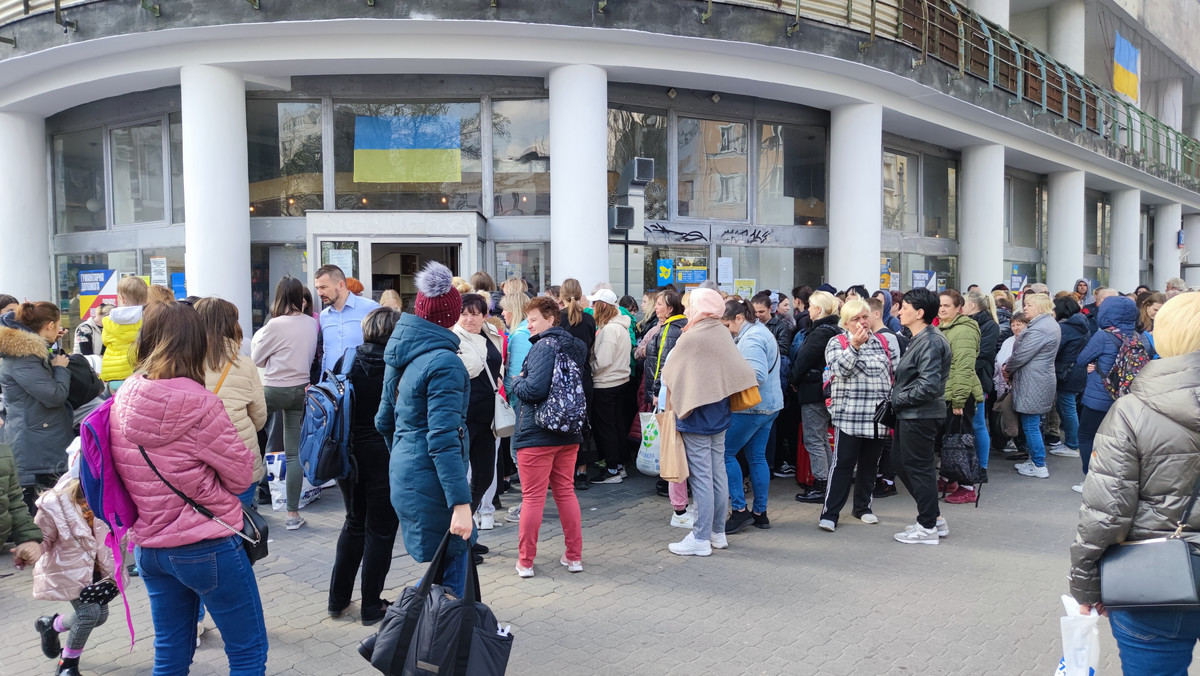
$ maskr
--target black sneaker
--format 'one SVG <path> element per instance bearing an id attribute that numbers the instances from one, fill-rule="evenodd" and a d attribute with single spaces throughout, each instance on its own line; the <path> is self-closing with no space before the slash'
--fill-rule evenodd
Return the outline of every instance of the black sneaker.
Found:
<path id="1" fill-rule="evenodd" d="M 981 484 L 988 483 L 988 477 L 986 468 L 980 468 L 978 477 L 977 482 Z"/>
<path id="2" fill-rule="evenodd" d="M 669 483 L 664 480 L 660 479 L 656 481 L 656 491 L 657 495 L 665 497 L 669 497 Z"/>
<path id="3" fill-rule="evenodd" d="M 890 483 L 881 478 L 878 479 L 875 487 L 872 492 L 872 496 L 875 498 L 882 498 L 894 496 L 897 494 L 897 489 L 894 481 Z"/>
<path id="4" fill-rule="evenodd" d="M 590 482 L 586 473 L 576 473 L 574 483 L 575 490 L 587 490 L 590 486 Z"/>
<path id="5" fill-rule="evenodd" d="M 814 485 L 806 492 L 796 494 L 795 500 L 799 502 L 814 504 L 824 504 L 826 488 L 826 480 L 818 480 L 814 480 Z"/>
<path id="6" fill-rule="evenodd" d="M 52 616 L 43 616 L 38 618 L 35 622 L 35 630 L 39 633 L 41 640 L 41 648 L 45 657 L 49 659 L 56 659 L 60 656 L 62 649 L 59 634 L 54 628 L 54 620 L 60 615 L 56 614 Z"/>
<path id="7" fill-rule="evenodd" d="M 751 512 L 752 519 L 753 517 L 754 526 L 760 529 L 768 529 L 771 527 L 770 522 L 765 511 L 761 514 L 756 514 Z"/>
<path id="8" fill-rule="evenodd" d="M 617 472 L 611 472 L 605 469 L 600 476 L 591 480 L 591 483 L 598 484 L 618 484 L 623 482 L 623 478 L 619 471 Z"/>
<path id="9" fill-rule="evenodd" d="M 490 550 L 487 546 L 477 543 L 472 545 L 472 552 L 479 555 L 487 554 Z"/>
<path id="10" fill-rule="evenodd" d="M 473 557 L 475 565 L 479 565 L 483 564 L 485 560 L 483 556 L 479 554 L 473 554 Z"/>
<path id="11" fill-rule="evenodd" d="M 376 608 L 363 608 L 361 614 L 361 621 L 364 626 L 373 626 L 382 620 L 385 616 L 389 606 L 391 605 L 389 601 L 381 599 L 381 605 Z"/>
<path id="12" fill-rule="evenodd" d="M 780 467 L 772 472 L 772 476 L 779 478 L 795 477 L 795 468 L 787 462 L 783 462 Z"/>
<path id="13" fill-rule="evenodd" d="M 327 613 L 329 617 L 334 618 L 340 618 L 350 604 L 348 603 L 344 605 L 339 609 L 336 609 L 332 607 L 327 607 Z"/>
<path id="14" fill-rule="evenodd" d="M 745 509 L 738 511 L 733 511 L 731 515 L 727 520 L 725 530 L 725 534 L 736 534 L 755 521 L 750 511 Z"/>

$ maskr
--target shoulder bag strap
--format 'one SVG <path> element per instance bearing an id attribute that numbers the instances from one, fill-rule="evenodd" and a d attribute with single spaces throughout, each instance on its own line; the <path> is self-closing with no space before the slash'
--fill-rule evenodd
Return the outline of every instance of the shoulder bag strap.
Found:
<path id="1" fill-rule="evenodd" d="M 657 380 L 660 373 L 662 362 L 662 357 L 665 346 L 668 330 L 672 322 L 681 317 L 683 315 L 676 315 L 667 319 L 664 324 L 660 333 L 660 342 L 656 357 L 656 367 L 653 379 Z"/>
<path id="2" fill-rule="evenodd" d="M 1176 531 L 1169 537 L 1174 538 L 1179 538 L 1192 512 L 1200 492 L 1200 476 L 1199 474 L 1194 485 L 1189 499 L 1180 520 L 1178 521 Z"/>
<path id="3" fill-rule="evenodd" d="M 231 368 L 233 361 L 230 361 L 225 367 L 217 384 L 213 392 L 214 395 L 218 394 Z"/>
<path id="4" fill-rule="evenodd" d="M 207 508 L 199 504 L 174 487 L 161 473 L 150 459 L 143 446 L 137 445 L 143 458 L 154 473 L 167 487 L 195 511 L 203 516 L 216 522 L 234 534 L 251 543 L 257 545 L 258 541 L 250 538 L 239 529 L 233 527 L 226 523 Z"/>

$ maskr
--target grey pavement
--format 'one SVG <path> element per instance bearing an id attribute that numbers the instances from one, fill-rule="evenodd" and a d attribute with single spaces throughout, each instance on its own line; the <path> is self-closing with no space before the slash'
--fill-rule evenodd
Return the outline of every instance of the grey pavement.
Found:
<path id="1" fill-rule="evenodd" d="M 1079 461 L 1051 456 L 1049 480 L 1021 477 L 995 454 L 979 507 L 942 504 L 952 532 L 939 546 L 901 545 L 891 535 L 916 519 L 914 502 L 904 493 L 875 502 L 880 525 L 866 525 L 844 512 L 836 534 L 817 529 L 819 506 L 795 503 L 792 479 L 772 480 L 769 511 L 773 528 L 729 536 L 730 548 L 704 558 L 674 556 L 665 547 L 687 533 L 669 526 L 670 503 L 654 493 L 653 480 L 633 472 L 623 484 L 595 486 L 579 494 L 583 513 L 584 573 L 572 574 L 558 564 L 564 543 L 552 500 L 548 501 L 533 579 L 519 579 L 515 572 L 517 526 L 504 523 L 479 538 L 493 550 L 480 570 L 483 599 L 516 635 L 509 674 L 813 674 L 978 675 L 1053 674 L 1060 656 L 1059 619 L 1079 498 L 1069 487 L 1079 480 Z M 298 531 L 283 530 L 281 513 L 271 513 L 271 555 L 256 566 L 270 641 L 269 674 L 374 674 L 354 648 L 371 630 L 359 624 L 357 599 L 343 619 L 330 619 L 325 613 L 328 579 L 343 512 L 339 493 L 330 491 L 304 511 L 309 525 Z M 10 644 L 0 651 L 0 674 L 53 674 L 54 664 L 41 655 L 33 623 L 39 615 L 63 611 L 68 605 L 32 600 L 29 572 L 14 573 L 7 558 L 0 565 L 0 633 Z M 88 674 L 148 674 L 152 668 L 153 640 L 148 602 L 141 582 L 135 579 L 128 590 L 138 642 L 131 652 L 119 599 L 108 623 L 95 631 L 80 664 Z M 210 620 L 191 672 L 200 675 L 228 673 L 221 641 Z M 425 569 L 405 555 L 399 538 L 385 598 L 394 598 Z M 1101 621 L 1102 675 L 1120 672 L 1107 620 Z M 506 508 L 520 500 L 515 490 L 501 497 Z"/>

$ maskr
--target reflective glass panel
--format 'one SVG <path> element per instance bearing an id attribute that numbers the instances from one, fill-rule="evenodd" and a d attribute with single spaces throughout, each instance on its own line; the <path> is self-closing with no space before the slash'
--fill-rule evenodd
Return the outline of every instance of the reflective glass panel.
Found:
<path id="1" fill-rule="evenodd" d="M 826 169 L 826 136 L 824 128 L 778 124 L 760 124 L 759 129 L 757 219 L 759 223 L 771 225 L 826 225 L 825 187 Z"/>
<path id="2" fill-rule="evenodd" d="M 111 130 L 113 216 L 115 225 L 161 221 L 165 219 L 165 186 L 163 178 L 163 152 L 162 123 L 157 122 Z"/>
<path id="3" fill-rule="evenodd" d="M 102 130 L 100 128 L 56 135 L 52 138 L 52 151 L 56 232 L 60 234 L 102 230 L 106 229 L 104 148 Z"/>
<path id="4" fill-rule="evenodd" d="M 915 234 L 918 229 L 917 206 L 917 194 L 918 174 L 914 172 L 918 166 L 918 156 L 897 151 L 885 150 L 883 154 L 883 228 Z"/>
<path id="5" fill-rule="evenodd" d="M 1010 178 L 1011 192 L 1011 207 L 1008 217 L 1009 222 L 1010 242 L 1013 246 L 1033 248 L 1038 247 L 1038 219 L 1039 187 L 1036 183 L 1015 178 Z"/>
<path id="6" fill-rule="evenodd" d="M 498 285 L 511 278 L 519 278 L 525 281 L 529 294 L 537 294 L 542 292 L 550 279 L 549 260 L 546 254 L 547 245 L 542 243 L 496 243 L 496 275 L 495 279 Z"/>
<path id="7" fill-rule="evenodd" d="M 645 201 L 644 214 L 646 219 L 663 220 L 668 218 L 667 176 L 669 169 L 667 162 L 667 118 L 665 112 L 642 112 L 610 108 L 608 112 L 608 181 L 609 203 L 616 204 L 621 171 L 635 157 L 654 159 L 655 179 L 645 186 Z"/>
<path id="8" fill-rule="evenodd" d="M 321 104 L 317 102 L 283 102 L 264 100 L 247 100 L 247 109 L 250 195 L 251 216 L 303 216 L 306 211 L 323 209 Z"/>
<path id="9" fill-rule="evenodd" d="M 680 117 L 678 121 L 678 215 L 683 217 L 733 220 L 745 220 L 747 216 L 748 164 L 747 137 L 747 125 L 743 123 L 697 119 Z"/>
<path id="10" fill-rule="evenodd" d="M 923 155 L 923 189 L 924 236 L 929 237 L 953 239 L 957 237 L 957 162 L 932 155 Z"/>
<path id="11" fill-rule="evenodd" d="M 113 271 L 111 289 L 115 295 L 116 283 L 121 277 L 137 273 L 137 255 L 135 251 L 59 255 L 55 257 L 56 267 L 56 297 L 59 308 L 62 313 L 62 326 L 72 331 L 79 324 L 82 314 L 87 311 L 88 307 L 81 307 L 81 283 L 80 274 L 92 271 Z M 73 339 L 64 339 L 61 346 L 69 350 L 73 345 Z M 89 296 L 95 295 L 95 289 L 89 289 Z"/>
<path id="12" fill-rule="evenodd" d="M 493 120 L 494 216 L 548 215 L 550 211 L 550 147 L 548 109 L 548 100 L 498 101 L 493 104 Z"/>

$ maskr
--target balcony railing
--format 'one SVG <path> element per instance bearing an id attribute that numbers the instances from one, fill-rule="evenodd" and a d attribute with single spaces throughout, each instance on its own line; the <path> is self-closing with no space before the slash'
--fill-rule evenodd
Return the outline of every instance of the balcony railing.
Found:
<path id="1" fill-rule="evenodd" d="M 978 83 L 982 91 L 1000 91 L 1011 95 L 1010 105 L 1032 104 L 1035 115 L 1050 115 L 1056 124 L 1066 124 L 1077 133 L 1085 133 L 1108 139 L 1117 145 L 1121 161 L 1143 169 L 1153 169 L 1178 182 L 1200 183 L 1200 143 L 1156 119 L 1084 76 L 1067 68 L 1019 37 L 984 19 L 964 6 L 949 0 L 696 0 L 704 5 L 699 17 L 702 22 L 714 21 L 713 4 L 736 5 L 789 15 L 785 33 L 793 36 L 803 20 L 835 25 L 865 34 L 859 50 L 868 51 L 879 37 L 914 48 L 913 69 L 919 68 L 932 59 L 951 67 L 951 79 L 967 78 Z M 54 13 L 61 24 L 64 20 L 62 9 L 102 0 L 0 0 L 0 27 L 34 14 Z M 593 0 L 600 11 L 620 11 L 603 0 Z M 141 6 L 157 15 L 156 0 L 140 0 Z M 348 4 L 361 4 L 363 0 L 339 0 Z M 465 0 L 487 5 L 493 0 Z M 249 6 L 257 7 L 257 0 L 249 0 Z M 138 0 L 120 0 L 131 4 Z"/>

